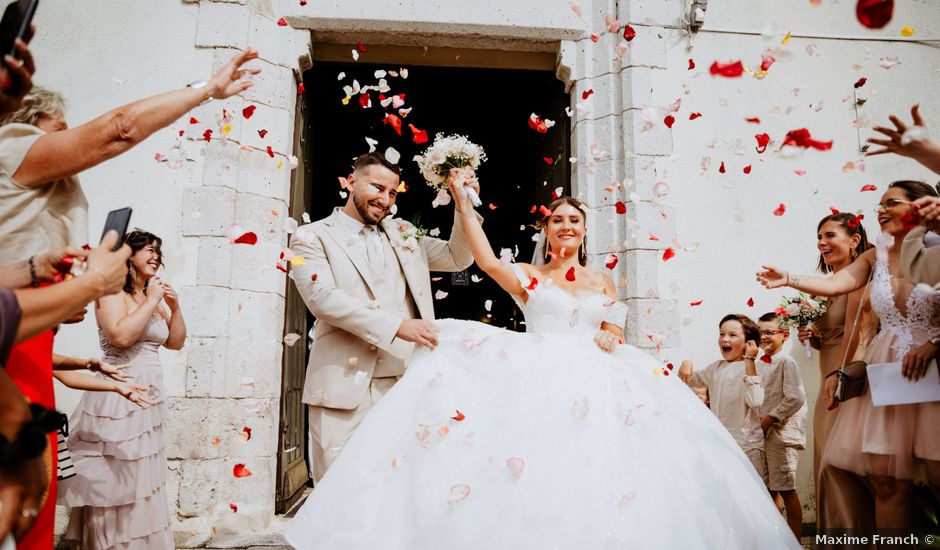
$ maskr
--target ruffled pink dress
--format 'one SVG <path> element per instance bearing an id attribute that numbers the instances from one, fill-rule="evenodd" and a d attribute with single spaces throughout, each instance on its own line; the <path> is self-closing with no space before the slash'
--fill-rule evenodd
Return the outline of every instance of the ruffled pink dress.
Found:
<path id="1" fill-rule="evenodd" d="M 863 476 L 886 476 L 904 480 L 913 479 L 917 464 L 923 460 L 940 461 L 940 439 L 937 427 L 940 423 L 940 402 L 890 406 L 874 406 L 867 386 L 863 395 L 840 404 L 841 411 L 832 428 L 822 463 Z M 881 320 L 881 331 L 868 346 L 863 360 L 870 364 L 901 361 L 907 354 L 931 338 L 940 336 L 940 294 L 925 288 L 915 287 L 901 277 L 892 277 L 884 260 L 875 262 L 870 304 Z"/>
<path id="2" fill-rule="evenodd" d="M 152 317 L 139 341 L 129 348 L 119 348 L 110 343 L 99 330 L 100 344 L 107 362 L 117 364 L 130 363 L 127 373 L 133 376 L 136 384 L 151 387 L 146 399 L 154 405 L 145 410 L 113 392 L 85 392 L 70 420 L 69 449 L 73 457 L 76 475 L 60 484 L 58 502 L 72 508 L 67 537 L 87 550 L 124 549 L 165 549 L 174 547 L 167 501 L 164 490 L 167 474 L 164 423 L 166 415 L 163 376 L 158 351 L 169 335 L 167 323 L 159 317 Z"/>

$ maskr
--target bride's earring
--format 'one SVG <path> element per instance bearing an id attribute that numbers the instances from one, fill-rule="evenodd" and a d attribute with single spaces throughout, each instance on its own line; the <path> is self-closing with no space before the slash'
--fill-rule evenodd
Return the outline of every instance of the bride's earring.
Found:
<path id="1" fill-rule="evenodd" d="M 853 261 L 858 257 L 858 249 L 853 247 L 850 252 L 850 255 Z"/>
<path id="2" fill-rule="evenodd" d="M 578 250 L 578 260 L 582 265 L 586 265 L 587 261 L 586 244 L 586 235 L 582 240 L 582 242 Z"/>

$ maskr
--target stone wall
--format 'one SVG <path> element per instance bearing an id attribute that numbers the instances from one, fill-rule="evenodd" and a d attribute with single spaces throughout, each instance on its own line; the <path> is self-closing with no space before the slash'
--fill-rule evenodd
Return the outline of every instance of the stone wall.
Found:
<path id="1" fill-rule="evenodd" d="M 874 40 L 898 35 L 900 27 L 911 23 L 921 37 L 940 34 L 939 16 L 929 0 L 899 0 L 895 20 L 885 32 L 864 31 L 854 20 L 852 2 L 711 2 L 704 30 L 691 42 L 680 26 L 685 0 L 597 0 L 580 2 L 580 17 L 567 1 L 365 2 L 274 0 L 120 2 L 85 0 L 81 10 L 55 2 L 44 3 L 37 16 L 37 82 L 63 92 L 70 103 L 69 122 L 79 124 L 118 105 L 207 77 L 240 47 L 260 49 L 262 73 L 245 97 L 204 105 L 191 114 L 202 123 L 190 126 L 188 116 L 116 160 L 86 172 L 81 177 L 90 200 L 93 236 L 110 209 L 131 205 L 136 210 L 132 224 L 164 236 L 167 265 L 164 277 L 179 289 L 191 336 L 184 351 L 163 354 L 170 404 L 171 505 L 178 511 L 180 544 L 234 545 L 272 530 L 285 279 L 271 261 L 287 240 L 280 227 L 287 211 L 297 74 L 306 67 L 311 31 L 355 43 L 364 31 L 409 43 L 453 43 L 510 48 L 527 42 L 558 45 L 558 75 L 571 92 L 574 192 L 590 204 L 590 253 L 599 267 L 610 253 L 619 256 L 616 278 L 629 309 L 628 340 L 656 352 L 665 362 L 691 358 L 701 365 L 715 358 L 715 322 L 733 309 L 755 315 L 772 307 L 780 293 L 765 293 L 753 281 L 753 271 L 766 260 L 806 272 L 813 270 L 815 223 L 830 207 L 870 211 L 878 194 L 857 191 L 864 184 L 883 185 L 896 177 L 926 177 L 924 170 L 901 159 L 869 158 L 859 170 L 859 141 L 871 133 L 852 125 L 870 126 L 922 99 L 927 120 L 940 121 L 940 106 L 927 103 L 936 84 L 937 50 L 917 43 Z M 834 139 L 834 150 L 791 160 L 754 152 L 753 134 L 767 131 L 778 144 L 788 130 L 806 126 L 821 139 Z M 768 46 L 783 51 L 765 78 L 713 79 L 706 72 L 711 62 L 741 60 L 754 68 Z M 92 319 L 62 330 L 58 351 L 83 357 L 99 354 Z M 231 246 L 226 234 L 233 222 L 259 234 L 258 247 Z M 154 160 L 155 153 L 168 154 L 183 129 L 185 159 L 177 170 Z M 812 508 L 808 450 L 801 465 L 801 493 L 809 512 Z M 815 362 L 794 354 L 803 366 L 808 395 L 816 394 Z M 863 75 L 870 80 L 857 93 L 868 100 L 856 113 L 852 84 Z M 218 121 L 223 107 L 235 115 L 223 140 Z M 665 110 L 682 99 L 673 128 L 664 125 Z M 254 474 L 239 480 L 230 475 L 236 462 L 245 464 Z M 78 397 L 62 390 L 59 408 L 70 411 Z M 899 56 L 901 63 L 887 70 L 877 66 L 882 56 Z M 620 33 L 628 20 L 637 36 L 627 44 Z M 608 14 L 620 21 L 616 33 L 605 30 Z M 246 104 L 258 106 L 251 120 L 240 116 Z M 200 140 L 204 128 L 215 128 L 213 142 Z M 783 217 L 770 214 L 782 201 L 788 208 Z M 238 437 L 245 426 L 253 429 L 250 441 Z M 626 203 L 626 215 L 615 214 L 617 200 Z M 750 116 L 762 117 L 760 127 L 744 122 Z M 794 36 L 786 46 L 779 44 L 788 29 Z M 663 262 L 666 247 L 677 254 Z"/>

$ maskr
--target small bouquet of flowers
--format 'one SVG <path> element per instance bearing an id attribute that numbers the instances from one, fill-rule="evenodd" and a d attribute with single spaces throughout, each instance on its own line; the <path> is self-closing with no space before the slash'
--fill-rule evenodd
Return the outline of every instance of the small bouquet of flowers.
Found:
<path id="1" fill-rule="evenodd" d="M 476 170 L 486 159 L 486 154 L 480 146 L 469 141 L 465 136 L 457 135 L 445 136 L 439 133 L 430 147 L 421 155 L 414 156 L 422 175 L 430 186 L 440 191 L 446 191 L 446 182 L 451 168 L 469 168 Z M 471 187 L 467 186 L 465 190 L 475 207 L 482 204 L 479 197 Z"/>
<path id="2" fill-rule="evenodd" d="M 786 297 L 781 299 L 780 306 L 774 311 L 784 328 L 802 328 L 807 327 L 822 316 L 827 310 L 829 303 L 828 298 L 820 297 L 812 297 L 802 292 L 794 297 Z M 807 358 L 811 358 L 812 354 L 809 339 L 804 344 Z"/>

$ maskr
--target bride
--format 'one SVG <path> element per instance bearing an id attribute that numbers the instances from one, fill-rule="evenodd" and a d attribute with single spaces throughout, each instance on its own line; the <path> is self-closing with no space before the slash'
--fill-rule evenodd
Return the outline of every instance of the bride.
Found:
<path id="1" fill-rule="evenodd" d="M 286 531 L 286 539 L 297 549 L 474 550 L 677 548 L 800 548 L 749 461 L 717 419 L 676 376 L 669 376 L 656 360 L 632 346 L 621 344 L 626 311 L 609 276 L 585 267 L 585 208 L 577 199 L 562 197 L 552 203 L 542 225 L 547 251 L 546 265 L 506 264 L 496 257 L 475 215 L 461 216 L 477 264 L 518 302 L 524 311 L 528 333 L 522 334 L 471 321 L 441 320 L 438 348 L 422 348 L 413 355 L 406 374 L 365 419 Z M 459 208 L 470 215 L 473 206 L 451 177 L 451 193 Z"/>

